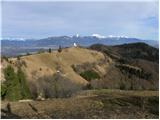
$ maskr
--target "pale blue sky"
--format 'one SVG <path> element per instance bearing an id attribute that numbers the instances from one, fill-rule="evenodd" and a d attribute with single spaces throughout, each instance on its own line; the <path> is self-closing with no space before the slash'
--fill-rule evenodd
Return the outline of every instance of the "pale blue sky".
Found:
<path id="1" fill-rule="evenodd" d="M 111 35 L 124 35 L 129 37 L 133 37 L 150 40 L 158 40 L 158 2 L 154 1 L 128 2 L 124 1 L 120 2 L 64 2 L 2 2 L 2 37 L 31 38 L 43 38 L 51 36 L 69 35 L 70 36 L 77 34 L 77 33 L 83 36 L 95 34 L 95 33 L 106 36 Z"/>

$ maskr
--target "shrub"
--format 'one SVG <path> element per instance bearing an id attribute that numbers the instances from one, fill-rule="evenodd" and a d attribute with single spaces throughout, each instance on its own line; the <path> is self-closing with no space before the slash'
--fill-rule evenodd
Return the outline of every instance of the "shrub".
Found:
<path id="1" fill-rule="evenodd" d="M 125 85 L 122 81 L 120 84 L 120 90 L 125 90 Z"/>
<path id="2" fill-rule="evenodd" d="M 2 59 L 6 60 L 8 63 L 8 57 L 4 56 L 2 56 Z"/>
<path id="3" fill-rule="evenodd" d="M 89 83 L 83 88 L 84 90 L 93 89 L 93 85 L 92 87 L 91 83 Z"/>
<path id="4" fill-rule="evenodd" d="M 47 98 L 65 98 L 70 97 L 76 92 L 82 89 L 83 88 L 79 85 L 78 85 L 67 78 L 63 76 L 59 73 L 55 73 L 54 75 L 50 76 L 44 76 L 38 79 L 39 82 L 37 83 L 32 83 L 31 87 L 31 91 L 33 96 L 35 99 L 40 95 L 42 96 L 40 97 Z"/>
<path id="5" fill-rule="evenodd" d="M 32 54 L 28 52 L 26 54 L 27 56 Z"/>
<path id="6" fill-rule="evenodd" d="M 62 52 L 62 49 L 60 45 L 58 51 L 58 52 Z"/>
<path id="7" fill-rule="evenodd" d="M 21 65 L 25 65 L 23 66 L 27 67 L 27 65 L 25 61 L 23 59 L 21 63 L 23 64 Z"/>
<path id="8" fill-rule="evenodd" d="M 118 67 L 122 73 L 126 75 L 127 74 L 130 79 L 133 75 L 134 75 L 140 78 L 148 80 L 152 78 L 152 74 L 150 73 L 145 72 L 144 70 L 140 68 L 138 69 L 130 67 L 124 64 L 120 64 L 115 66 Z"/>
<path id="9" fill-rule="evenodd" d="M 94 79 L 99 79 L 100 78 L 99 74 L 94 71 L 88 70 L 89 71 L 85 71 L 81 73 L 80 72 L 80 76 L 81 76 L 88 81 L 90 81 Z"/>
<path id="10" fill-rule="evenodd" d="M 74 64 L 72 65 L 71 66 L 74 72 L 75 71 L 76 73 L 76 68 Z"/>
<path id="11" fill-rule="evenodd" d="M 20 56 L 17 56 L 17 60 L 20 60 Z"/>
<path id="12" fill-rule="evenodd" d="M 7 90 L 7 86 L 5 84 L 1 84 L 1 99 L 3 100 L 6 94 Z"/>
<path id="13" fill-rule="evenodd" d="M 48 51 L 50 54 L 52 52 L 51 48 L 49 48 Z"/>
<path id="14" fill-rule="evenodd" d="M 70 80 L 67 78 L 63 76 L 59 73 L 57 73 L 53 75 L 52 80 L 52 89 L 53 97 L 60 98 L 62 98 L 71 97 L 72 95 L 73 94 L 77 91 L 81 89 L 80 86 L 74 83 Z"/>
<path id="15" fill-rule="evenodd" d="M 37 53 L 40 54 L 45 52 L 45 50 L 43 49 L 39 49 Z"/>

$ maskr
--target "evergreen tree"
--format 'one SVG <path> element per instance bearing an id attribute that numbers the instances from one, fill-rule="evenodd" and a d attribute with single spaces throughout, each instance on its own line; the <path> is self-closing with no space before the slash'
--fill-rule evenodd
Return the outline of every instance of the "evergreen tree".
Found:
<path id="1" fill-rule="evenodd" d="M 17 77 L 20 84 L 20 87 L 22 99 L 24 99 L 31 98 L 31 94 L 27 84 L 26 81 L 24 72 L 20 69 L 22 68 L 19 68 L 17 72 Z"/>
<path id="2" fill-rule="evenodd" d="M 3 97 L 5 99 L 9 100 L 14 101 L 18 100 L 23 99 L 31 98 L 31 95 L 28 87 L 26 83 L 25 75 L 21 69 L 22 68 L 18 68 L 17 75 L 15 72 L 12 66 L 8 66 L 8 67 L 4 69 L 4 73 L 5 79 L 6 81 L 4 83 L 2 88 L 4 88 L 1 91 L 1 97 Z"/>
<path id="3" fill-rule="evenodd" d="M 13 67 L 9 66 L 5 69 L 4 68 L 4 73 L 6 81 L 5 84 L 7 88 L 6 94 L 5 98 L 9 100 L 14 100 L 12 101 L 17 100 L 21 99 L 20 86 L 19 81 L 18 81 L 16 73 L 14 71 Z"/>

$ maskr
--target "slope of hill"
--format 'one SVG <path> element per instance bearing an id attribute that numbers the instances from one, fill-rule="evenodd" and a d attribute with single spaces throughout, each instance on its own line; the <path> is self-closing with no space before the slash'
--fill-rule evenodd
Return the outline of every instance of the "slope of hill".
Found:
<path id="1" fill-rule="evenodd" d="M 115 63 L 117 65 L 114 65 L 106 75 L 104 79 L 101 84 L 105 87 L 110 87 L 108 88 L 115 86 L 114 87 L 118 88 L 117 84 L 115 84 L 119 81 L 121 84 L 121 89 L 142 89 L 146 88 L 151 89 L 158 89 L 159 73 L 159 67 L 158 69 L 159 63 L 159 53 L 158 49 L 154 48 L 143 43 L 134 43 L 132 44 L 127 44 L 115 46 L 108 46 L 97 44 L 98 45 L 93 45 L 90 47 L 91 49 L 103 52 L 104 54 L 111 57 Z M 109 85 L 107 85 L 104 83 L 109 83 Z"/>
<path id="2" fill-rule="evenodd" d="M 128 58 L 139 59 L 143 59 L 155 62 L 158 62 L 159 60 L 159 54 L 158 49 L 150 46 L 144 43 L 136 43 L 132 44 L 127 44 L 114 46 L 114 50 L 120 54 L 122 56 Z"/>

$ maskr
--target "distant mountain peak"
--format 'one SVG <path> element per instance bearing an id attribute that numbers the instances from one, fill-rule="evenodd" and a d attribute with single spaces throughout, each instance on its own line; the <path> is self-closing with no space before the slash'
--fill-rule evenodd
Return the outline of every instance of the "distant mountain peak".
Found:
<path id="1" fill-rule="evenodd" d="M 76 37 L 79 37 L 79 34 L 76 34 Z"/>
<path id="2" fill-rule="evenodd" d="M 128 36 L 121 35 L 121 36 L 109 35 L 108 38 L 128 38 Z"/>
<path id="3" fill-rule="evenodd" d="M 93 37 L 100 38 L 105 38 L 107 37 L 97 34 L 92 34 Z"/>
<path id="4" fill-rule="evenodd" d="M 23 38 L 16 38 L 8 37 L 6 38 L 0 38 L 2 40 L 7 40 L 11 41 L 14 40 L 21 41 L 25 41 L 27 39 Z"/>

